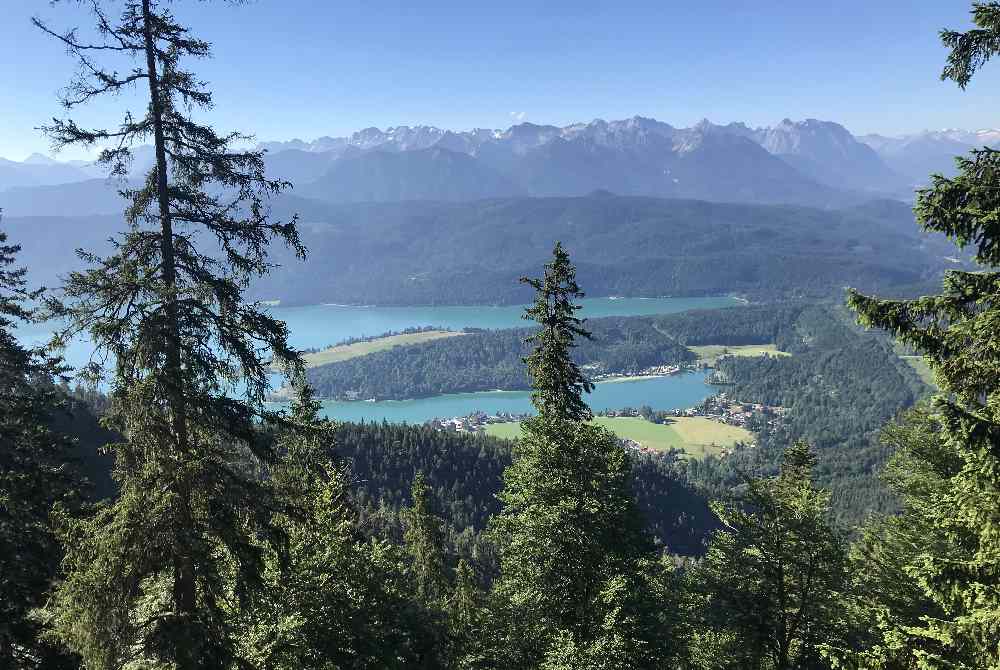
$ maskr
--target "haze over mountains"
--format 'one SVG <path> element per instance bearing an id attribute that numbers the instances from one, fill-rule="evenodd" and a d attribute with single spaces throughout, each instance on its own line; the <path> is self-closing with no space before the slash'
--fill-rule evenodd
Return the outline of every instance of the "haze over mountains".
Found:
<path id="1" fill-rule="evenodd" d="M 992 129 L 973 131 L 948 129 L 939 131 L 930 131 L 898 137 L 887 137 L 875 134 L 862 136 L 858 138 L 876 151 L 887 165 L 900 174 L 904 175 L 916 183 L 925 183 L 928 174 L 938 172 L 950 175 L 955 173 L 953 157 L 967 153 L 970 148 L 987 146 L 994 147 L 1000 146 L 1000 130 Z"/>
<path id="2" fill-rule="evenodd" d="M 275 201 L 274 214 L 281 219 L 298 212 L 302 237 L 310 252 L 304 263 L 286 249 L 274 247 L 272 259 L 278 266 L 250 289 L 255 298 L 291 304 L 331 303 L 393 305 L 466 304 L 515 304 L 530 300 L 530 290 L 517 280 L 545 261 L 555 241 L 560 239 L 577 260 L 580 280 L 592 295 L 663 296 L 744 295 L 750 298 L 841 296 L 845 284 L 883 292 L 935 281 L 942 270 L 961 261 L 947 258 L 954 248 L 916 229 L 909 205 L 889 199 L 837 210 L 788 205 L 729 204 L 596 193 L 585 197 L 499 198 L 467 202 L 328 203 L 291 196 Z M 57 287 L 61 276 L 84 265 L 73 251 L 77 245 L 100 254 L 109 251 L 107 238 L 121 230 L 121 214 L 100 216 L 4 217 L 4 229 L 24 247 L 19 257 L 31 271 L 31 283 Z"/>
<path id="3" fill-rule="evenodd" d="M 971 147 L 1000 142 L 1000 131 L 937 131 L 896 138 L 871 135 L 856 137 L 838 123 L 817 120 L 783 121 L 771 127 L 754 128 L 742 123 L 718 125 L 703 121 L 690 128 L 677 128 L 667 123 L 639 116 L 619 121 L 598 120 L 561 127 L 524 123 L 502 130 L 453 131 L 427 126 L 364 129 L 349 136 L 262 143 L 270 173 L 294 182 L 296 195 L 335 203 L 413 200 L 466 201 L 495 197 L 540 196 L 578 196 L 601 190 L 618 194 L 766 204 L 783 203 L 832 208 L 854 205 L 877 196 L 909 200 L 914 186 L 924 183 L 931 172 L 951 172 L 954 156 L 966 153 Z M 0 159 L 0 205 L 11 216 L 108 214 L 121 209 L 113 184 L 106 183 L 100 170 L 80 161 L 62 163 L 37 154 L 22 162 Z M 147 152 L 139 151 L 133 168 L 138 175 L 151 163 Z"/>
<path id="4" fill-rule="evenodd" d="M 739 122 L 721 126 L 704 121 L 685 129 L 652 119 L 635 117 L 559 127 L 523 123 L 504 130 L 451 131 L 425 126 L 361 130 L 348 137 L 263 143 L 269 173 L 295 183 L 294 191 L 274 201 L 275 214 L 286 217 L 298 212 L 311 254 L 305 265 L 277 250 L 275 260 L 283 266 L 253 288 L 256 297 L 294 303 L 458 304 L 519 302 L 528 297 L 517 279 L 543 262 L 555 239 L 561 239 L 573 252 L 587 285 L 598 295 L 827 295 L 849 284 L 884 289 L 927 282 L 957 262 L 943 244 L 917 233 L 907 199 L 931 171 L 947 171 L 955 155 L 1000 139 L 1000 132 L 945 131 L 900 138 L 856 137 L 839 124 L 811 119 L 755 129 Z M 0 162 L 0 200 L 5 225 L 18 239 L 35 282 L 53 286 L 69 270 L 81 267 L 73 248 L 107 251 L 106 240 L 121 228 L 121 184 L 98 176 L 93 165 L 57 162 L 37 154 L 23 162 Z M 137 151 L 132 180 L 151 165 L 151 153 L 144 147 Z"/>

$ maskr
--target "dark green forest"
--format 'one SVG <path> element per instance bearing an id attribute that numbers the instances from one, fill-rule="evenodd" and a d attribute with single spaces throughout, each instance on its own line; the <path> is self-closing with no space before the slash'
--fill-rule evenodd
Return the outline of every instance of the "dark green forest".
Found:
<path id="1" fill-rule="evenodd" d="M 535 410 L 514 442 L 399 425 L 338 424 L 322 417 L 317 392 L 328 394 L 353 367 L 338 368 L 322 386 L 288 342 L 288 327 L 251 298 L 275 266 L 319 252 L 335 267 L 342 259 L 321 244 L 309 250 L 295 214 L 268 205 L 291 185 L 266 173 L 263 153 L 197 119 L 214 104 L 208 85 L 186 67 L 211 55 L 211 46 L 177 20 L 166 0 L 88 3 L 98 42 L 34 21 L 81 66 L 62 98 L 64 113 L 43 127 L 56 147 L 103 145 L 99 163 L 113 175 L 127 175 L 135 147 L 151 141 L 154 161 L 144 180 L 122 186 L 129 205 L 109 247 L 80 254 L 82 266 L 49 291 L 30 286 L 16 236 L 0 228 L 0 668 L 113 670 L 292 669 L 755 670 L 968 670 L 1000 667 L 1000 151 L 982 148 L 958 159 L 955 177 L 933 176 L 914 204 L 921 230 L 873 229 L 867 214 L 774 208 L 744 229 L 723 220 L 732 246 L 697 235 L 655 237 L 645 225 L 662 201 L 595 196 L 570 203 L 633 210 L 567 224 L 548 198 L 534 201 L 544 225 L 526 215 L 538 239 L 511 227 L 498 239 L 552 250 L 525 266 L 475 270 L 447 263 L 411 235 L 383 236 L 387 259 L 426 257 L 445 269 L 433 281 L 399 284 L 415 270 L 404 262 L 376 282 L 377 266 L 329 273 L 347 296 L 376 295 L 401 302 L 422 299 L 425 285 L 440 299 L 475 302 L 500 280 L 512 286 L 499 300 L 528 298 L 529 330 L 473 334 L 359 359 L 354 380 L 374 388 L 427 393 L 454 387 L 461 364 L 530 388 Z M 644 456 L 592 421 L 590 364 L 630 371 L 650 360 L 691 360 L 686 345 L 774 342 L 791 357 L 721 358 L 716 381 L 734 397 L 788 408 L 781 421 L 760 431 L 758 444 L 721 459 L 689 460 L 676 453 Z M 650 318 L 586 321 L 578 316 L 584 289 L 641 295 L 665 284 L 716 293 L 710 274 L 756 287 L 774 303 Z M 939 35 L 948 55 L 942 77 L 964 89 L 1000 50 L 1000 3 L 973 4 L 973 29 Z M 915 254 L 927 234 L 952 241 L 978 268 L 953 267 L 927 295 L 902 289 L 934 275 Z M 105 127 L 87 128 L 72 118 L 93 98 L 141 102 Z M 70 370 L 59 355 L 66 341 L 84 334 L 99 352 L 83 370 Z M 58 323 L 52 343 L 28 347 L 14 335 L 19 324 Z M 828 248 L 829 263 L 780 251 L 785 235 Z M 267 401 L 275 365 L 286 372 L 293 401 L 280 411 Z M 924 357 L 936 385 L 928 389 L 898 356 L 893 342 Z M 597 233 L 610 217 L 645 233 L 608 228 L 588 248 L 571 228 Z M 634 254 L 639 272 L 614 277 L 618 254 Z M 125 73 L 101 64 L 108 52 L 133 58 Z M 690 266 L 651 255 L 664 247 L 692 257 Z M 849 281 L 845 303 L 815 300 L 838 290 Z M 452 212 L 470 236 L 482 232 Z M 684 202 L 679 209 L 724 211 Z M 847 241 L 861 227 L 866 243 Z"/>
<path id="2" fill-rule="evenodd" d="M 253 293 L 263 299 L 281 299 L 284 304 L 313 304 L 321 302 L 394 305 L 517 304 L 531 300 L 530 291 L 517 280 L 545 261 L 544 254 L 557 239 L 572 253 L 583 285 L 591 296 L 623 295 L 641 297 L 741 294 L 756 299 L 796 297 L 842 297 L 842 287 L 849 285 L 888 291 L 903 286 L 931 286 L 945 266 L 942 257 L 956 252 L 940 236 L 924 235 L 913 224 L 912 212 L 904 203 L 888 202 L 830 211 L 802 207 L 729 204 L 596 194 L 572 198 L 524 198 L 457 203 L 418 202 L 324 206 L 304 200 L 276 206 L 276 211 L 299 212 L 310 225 L 304 227 L 303 238 L 323 268 L 319 274 L 311 262 L 301 265 L 282 253 L 275 254 L 282 268 L 254 285 Z"/>
<path id="3" fill-rule="evenodd" d="M 773 343 L 793 356 L 723 357 L 718 364 L 716 389 L 739 401 L 785 407 L 789 410 L 777 427 L 764 426 L 757 435 L 758 449 L 746 450 L 730 458 L 684 463 L 693 483 L 711 495 L 718 495 L 739 483 L 740 472 L 771 473 L 777 469 L 784 446 L 803 438 L 818 451 L 817 480 L 834 491 L 832 502 L 838 518 L 853 525 L 874 512 L 890 512 L 897 503 L 879 482 L 879 474 L 890 454 L 876 439 L 882 426 L 930 392 L 897 355 L 887 337 L 858 329 L 844 310 L 834 305 L 795 305 L 781 304 L 694 311 L 656 317 L 619 317 L 588 320 L 593 339 L 581 343 L 573 352 L 573 360 L 583 367 L 600 361 L 600 372 L 632 373 L 652 365 L 688 362 L 693 359 L 683 347 L 704 344 L 736 345 Z M 361 396 L 396 399 L 449 392 L 531 388 L 523 358 L 529 347 L 524 341 L 531 329 L 477 333 L 430 343 L 402 347 L 308 370 L 308 379 L 318 393 L 336 395 L 359 389 Z"/>
<path id="4" fill-rule="evenodd" d="M 888 340 L 878 334 L 857 332 L 844 310 L 812 307 L 802 311 L 792 325 L 793 338 L 786 345 L 791 357 L 724 357 L 718 365 L 719 376 L 727 382 L 719 388 L 742 401 L 787 407 L 788 411 L 776 428 L 766 426 L 758 435 L 758 450 L 740 455 L 730 463 L 721 465 L 723 470 L 741 467 L 763 468 L 766 473 L 776 471 L 784 446 L 803 439 L 814 447 L 818 458 L 815 472 L 818 482 L 832 491 L 832 504 L 838 518 L 853 526 L 874 512 L 892 512 L 897 502 L 881 484 L 878 476 L 891 453 L 877 439 L 881 428 L 929 393 L 914 371 L 897 356 Z"/>
<path id="5" fill-rule="evenodd" d="M 282 217 L 298 214 L 304 222 L 299 233 L 311 253 L 305 263 L 275 247 L 272 272 L 251 282 L 250 297 L 281 301 L 284 306 L 332 303 L 393 305 L 522 304 L 531 299 L 530 291 L 517 281 L 545 261 L 544 254 L 558 238 L 573 255 L 588 295 L 641 297 L 743 295 L 756 301 L 802 297 L 841 300 L 844 286 L 851 285 L 898 294 L 933 290 L 943 269 L 952 266 L 942 258 L 957 253 L 942 236 L 920 233 L 908 205 L 892 200 L 838 210 L 823 210 L 791 205 L 759 205 L 601 195 L 542 198 L 516 198 L 458 203 L 432 202 L 325 204 L 285 193 L 273 199 L 272 210 Z M 34 282 L 55 287 L 61 275 L 82 266 L 70 247 L 53 249 L 39 230 L 58 230 L 101 254 L 121 222 L 109 216 L 7 217 L 8 229 L 22 241 Z"/>
<path id="6" fill-rule="evenodd" d="M 454 533 L 465 533 L 468 538 L 477 538 L 500 508 L 496 495 L 501 489 L 503 472 L 511 463 L 511 443 L 481 435 L 438 431 L 428 427 L 393 424 L 344 424 L 337 426 L 331 455 L 347 462 L 354 481 L 354 495 L 362 509 L 373 518 L 390 513 L 390 517 L 411 504 L 410 487 L 416 474 L 422 472 L 432 493 L 436 509 Z M 704 551 L 704 541 L 716 525 L 705 495 L 685 480 L 683 464 L 677 456 L 636 455 L 633 459 L 633 490 L 651 533 L 670 553 L 694 557 Z"/>

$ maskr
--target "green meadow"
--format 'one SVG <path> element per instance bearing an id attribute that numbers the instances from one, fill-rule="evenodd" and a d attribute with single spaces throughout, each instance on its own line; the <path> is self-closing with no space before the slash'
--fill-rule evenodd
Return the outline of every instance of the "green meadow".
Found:
<path id="1" fill-rule="evenodd" d="M 739 442 L 751 442 L 753 435 L 745 429 L 725 424 L 702 417 L 677 417 L 667 424 L 655 424 L 638 417 L 595 417 L 593 422 L 607 428 L 622 438 L 632 440 L 648 448 L 660 451 L 675 449 L 681 450 L 693 458 L 699 459 L 709 455 L 717 455 Z M 521 434 L 520 424 L 515 422 L 487 425 L 486 434 L 507 439 L 518 439 Z"/>

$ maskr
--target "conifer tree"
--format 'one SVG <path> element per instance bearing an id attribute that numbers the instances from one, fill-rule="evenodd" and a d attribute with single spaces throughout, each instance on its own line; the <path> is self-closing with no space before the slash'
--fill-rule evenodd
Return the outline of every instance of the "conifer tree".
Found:
<path id="1" fill-rule="evenodd" d="M 715 646 L 714 655 L 735 667 L 784 669 L 817 667 L 823 650 L 843 639 L 842 591 L 848 575 L 845 544 L 830 522 L 829 493 L 815 488 L 811 477 L 816 458 L 806 443 L 796 443 L 785 451 L 780 474 L 775 478 L 751 480 L 742 494 L 733 502 L 712 504 L 723 528 L 711 540 L 707 556 L 694 572 L 694 589 L 705 597 L 703 638 Z"/>
<path id="2" fill-rule="evenodd" d="M 67 463 L 72 442 L 50 430 L 52 414 L 58 403 L 52 379 L 59 371 L 58 361 L 42 350 L 25 348 L 17 340 L 14 331 L 16 324 L 31 321 L 35 315 L 30 303 L 40 297 L 40 291 L 28 291 L 24 268 L 14 267 L 19 246 L 7 244 L 7 235 L 0 230 L 0 668 L 59 667 L 60 655 L 39 639 L 40 627 L 30 616 L 31 609 L 42 605 L 55 574 L 61 552 L 48 520 L 53 505 L 59 502 L 72 503 L 80 486 Z"/>
<path id="3" fill-rule="evenodd" d="M 484 639 L 497 634 L 489 625 L 488 605 L 485 594 L 478 583 L 474 569 L 463 557 L 458 562 L 455 570 L 453 586 L 446 605 L 450 651 L 451 667 L 466 669 L 490 667 L 492 658 L 486 653 L 490 646 L 484 643 Z"/>
<path id="4" fill-rule="evenodd" d="M 245 649 L 242 655 L 256 667 L 274 670 L 435 667 L 425 659 L 435 658 L 429 642 L 437 637 L 432 622 L 423 617 L 424 609 L 414 600 L 402 553 L 386 541 L 362 536 L 350 492 L 349 471 L 330 459 L 334 425 L 318 417 L 319 406 L 308 387 L 299 382 L 290 425 L 278 428 L 278 443 L 283 459 L 274 469 L 271 483 L 278 491 L 278 497 L 289 502 L 276 521 L 288 536 L 287 552 L 268 551 L 264 593 L 256 603 L 239 611 L 239 637 Z"/>
<path id="5" fill-rule="evenodd" d="M 501 572 L 493 593 L 506 623 L 497 624 L 508 642 L 502 664 L 506 667 L 533 668 L 573 664 L 577 667 L 655 667 L 667 645 L 650 586 L 655 571 L 654 550 L 631 493 L 631 460 L 624 446 L 606 429 L 583 422 L 591 414 L 581 394 L 591 387 L 570 358 L 575 335 L 587 336 L 573 300 L 582 295 L 574 279 L 575 271 L 561 245 L 557 244 L 542 280 L 527 280 L 539 293 L 528 313 L 542 328 L 531 340 L 536 346 L 526 361 L 533 379 L 533 400 L 539 414 L 523 423 L 523 436 L 515 447 L 513 464 L 506 470 L 500 499 L 504 509 L 491 523 L 490 534 L 497 547 Z"/>
<path id="6" fill-rule="evenodd" d="M 448 580 L 446 575 L 445 554 L 444 520 L 433 511 L 430 488 L 423 473 L 419 471 L 415 476 L 411 488 L 412 506 L 403 511 L 404 537 L 406 551 L 410 558 L 410 568 L 415 585 L 417 598 L 428 609 L 438 609 L 443 606 L 448 587 Z"/>
<path id="7" fill-rule="evenodd" d="M 931 511 L 934 528 L 952 540 L 948 547 L 971 536 L 974 548 L 971 555 L 956 555 L 937 546 L 928 546 L 908 569 L 943 616 L 925 618 L 910 631 L 911 658 L 922 667 L 1000 667 L 1000 269 L 1000 151 L 984 147 L 957 159 L 958 173 L 953 179 L 934 174 L 929 187 L 918 192 L 915 213 L 925 230 L 946 234 L 961 248 L 971 248 L 982 271 L 952 270 L 945 275 L 942 294 L 911 300 L 885 300 L 850 292 L 849 301 L 863 324 L 888 330 L 926 356 L 940 390 L 933 400 L 933 417 L 941 425 L 941 440 L 961 459 L 961 467 Z M 952 79 L 964 90 L 980 67 L 1000 52 L 1000 2 L 973 4 L 972 16 L 977 28 L 965 32 L 943 31 L 940 38 L 950 51 L 942 79 Z"/>
<path id="8" fill-rule="evenodd" d="M 557 242 L 554 248 L 552 261 L 546 263 L 542 279 L 524 277 L 520 280 L 536 290 L 535 303 L 524 312 L 523 319 L 535 321 L 540 327 L 539 332 L 528 338 L 528 343 L 536 345 L 525 361 L 533 384 L 532 401 L 538 411 L 549 418 L 579 421 L 591 418 L 592 412 L 583 399 L 583 394 L 591 392 L 594 386 L 581 372 L 571 356 L 575 337 L 591 338 L 591 334 L 582 327 L 583 323 L 575 314 L 582 307 L 573 301 L 585 296 L 576 283 L 575 270 L 561 244 Z"/>
<path id="9" fill-rule="evenodd" d="M 870 519 L 862 529 L 859 540 L 852 549 L 853 594 L 851 619 L 854 633 L 837 655 L 849 666 L 872 668 L 907 668 L 924 659 L 947 659 L 948 667 L 976 667 L 975 648 L 955 647 L 943 640 L 932 640 L 923 635 L 927 620 L 943 619 L 949 615 L 935 597 L 929 596 L 922 579 L 922 563 L 927 556 L 949 556 L 951 560 L 968 561 L 975 554 L 977 543 L 974 534 L 965 529 L 941 527 L 939 506 L 947 503 L 956 477 L 962 472 L 963 460 L 952 444 L 942 439 L 941 427 L 930 408 L 921 405 L 883 429 L 880 440 L 894 452 L 882 476 L 887 486 L 900 499 L 900 513 Z"/>
<path id="10" fill-rule="evenodd" d="M 127 230 L 115 238 L 109 256 L 80 252 L 91 268 L 68 277 L 62 300 L 51 304 L 53 315 L 69 322 L 64 338 L 84 331 L 111 361 L 110 406 L 104 421 L 124 438 L 114 448 L 119 497 L 82 522 L 63 518 L 62 539 L 68 551 L 63 566 L 65 576 L 48 609 L 55 636 L 82 656 L 88 668 L 174 667 L 178 668 L 225 667 L 235 661 L 236 649 L 227 617 L 233 603 L 250 603 L 261 588 L 265 544 L 282 545 L 271 516 L 281 505 L 260 475 L 276 460 L 272 443 L 259 437 L 258 422 L 278 420 L 263 409 L 272 358 L 300 366 L 298 355 L 287 344 L 287 326 L 243 298 L 249 280 L 268 271 L 267 246 L 276 239 L 304 255 L 294 223 L 270 219 L 267 200 L 288 184 L 265 177 L 262 153 L 235 148 L 248 139 L 236 133 L 220 134 L 193 116 L 212 105 L 212 95 L 182 61 L 210 56 L 210 45 L 177 22 L 165 0 L 123 1 L 114 17 L 96 0 L 88 4 L 97 22 L 93 43 L 72 30 L 61 34 L 35 19 L 37 26 L 57 39 L 79 62 L 79 71 L 61 100 L 68 111 L 102 96 L 134 90 L 145 98 L 143 110 L 126 112 L 118 127 L 87 129 L 70 119 L 54 119 L 45 129 L 56 147 L 102 145 L 99 161 L 115 176 L 128 175 L 134 145 L 151 141 L 156 161 L 139 186 L 125 189 Z M 98 61 L 104 57 L 132 64 L 124 73 Z"/>

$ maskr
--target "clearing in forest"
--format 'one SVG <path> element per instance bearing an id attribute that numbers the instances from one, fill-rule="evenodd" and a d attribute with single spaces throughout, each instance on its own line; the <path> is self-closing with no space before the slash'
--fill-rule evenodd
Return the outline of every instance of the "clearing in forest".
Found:
<path id="1" fill-rule="evenodd" d="M 305 354 L 304 359 L 307 367 L 315 367 L 331 363 L 343 361 L 400 346 L 416 344 L 454 336 L 464 335 L 466 333 L 455 331 L 431 330 L 419 332 L 391 335 L 353 343 L 334 346 L 315 352 Z"/>
<path id="2" fill-rule="evenodd" d="M 703 417 L 675 417 L 665 424 L 655 424 L 639 417 L 595 417 L 594 422 L 607 428 L 622 438 L 632 440 L 647 448 L 662 451 L 673 449 L 681 450 L 691 457 L 699 459 L 709 455 L 718 455 L 740 442 L 749 443 L 753 441 L 753 434 L 743 428 L 726 424 Z M 486 427 L 487 434 L 507 439 L 517 439 L 521 434 L 520 424 L 515 422 L 491 424 Z"/>
<path id="3" fill-rule="evenodd" d="M 687 348 L 697 355 L 700 363 L 710 366 L 714 366 L 719 358 L 726 356 L 736 356 L 751 357 L 767 355 L 774 356 L 790 356 L 788 352 L 778 350 L 774 344 L 761 344 L 757 345 L 713 345 L 691 346 Z"/>

